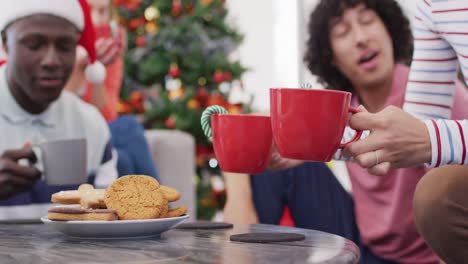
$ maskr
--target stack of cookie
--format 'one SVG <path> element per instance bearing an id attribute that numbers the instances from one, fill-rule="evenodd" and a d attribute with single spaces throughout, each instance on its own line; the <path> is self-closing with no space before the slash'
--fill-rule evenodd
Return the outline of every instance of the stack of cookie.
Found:
<path id="1" fill-rule="evenodd" d="M 92 185 L 86 184 L 81 185 L 77 190 L 59 192 L 52 195 L 52 202 L 64 205 L 76 204 L 81 206 L 71 207 L 59 207 L 51 208 L 48 213 L 49 220 L 60 220 L 64 221 L 75 220 L 102 220 L 106 221 L 119 220 L 137 220 L 176 217 L 186 214 L 187 210 L 185 206 L 170 209 L 168 205 L 170 202 L 174 202 L 180 199 L 180 194 L 176 189 L 166 186 L 160 185 L 157 180 L 149 176 L 137 175 L 128 175 L 120 178 L 113 182 L 106 190 L 94 189 Z"/>

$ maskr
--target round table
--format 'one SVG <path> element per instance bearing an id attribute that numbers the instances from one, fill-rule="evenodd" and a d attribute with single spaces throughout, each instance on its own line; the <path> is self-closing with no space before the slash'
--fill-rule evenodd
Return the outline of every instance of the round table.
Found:
<path id="1" fill-rule="evenodd" d="M 180 230 L 174 229 L 164 233 L 161 237 L 137 240 L 87 240 L 68 237 L 41 224 L 28 225 L 10 224 L 0 224 L 0 263 L 4 264 L 21 263 L 116 263 L 130 263 L 134 264 L 163 262 L 168 263 L 240 263 L 244 264 L 255 263 L 358 263 L 360 258 L 359 249 L 354 243 L 339 236 L 317 231 L 302 229 L 269 225 L 236 226 L 232 229 L 216 230 Z M 230 235 L 247 232 L 288 232 L 304 234 L 306 238 L 304 241 L 283 243 L 257 244 L 233 242 L 229 240 Z"/>

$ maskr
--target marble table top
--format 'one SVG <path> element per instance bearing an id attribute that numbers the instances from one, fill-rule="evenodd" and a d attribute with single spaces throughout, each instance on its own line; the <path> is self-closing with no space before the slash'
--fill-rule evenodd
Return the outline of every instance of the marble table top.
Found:
<path id="1" fill-rule="evenodd" d="M 354 243 L 338 236 L 316 231 L 303 229 L 266 225 L 236 226 L 232 229 L 207 231 L 203 230 L 171 230 L 165 233 L 159 238 L 155 238 L 136 240 L 86 240 L 68 237 L 41 224 L 30 225 L 0 224 L 0 263 L 5 264 L 22 263 L 77 263 L 81 264 L 94 263 L 126 263 L 130 264 L 157 263 L 201 263 L 205 264 L 224 263 L 240 263 L 244 264 L 257 263 L 358 263 L 360 256 L 359 249 Z M 306 236 L 306 240 L 299 242 L 276 243 L 270 244 L 256 244 L 233 242 L 229 241 L 229 235 L 247 232 L 286 232 L 299 233 Z"/>

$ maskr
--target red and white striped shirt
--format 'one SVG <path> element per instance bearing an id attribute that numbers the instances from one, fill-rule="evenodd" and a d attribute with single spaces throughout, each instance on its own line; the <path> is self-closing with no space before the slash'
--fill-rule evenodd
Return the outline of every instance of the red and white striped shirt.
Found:
<path id="1" fill-rule="evenodd" d="M 468 164 L 467 154 L 468 134 L 468 120 L 449 120 L 451 115 L 454 100 L 455 82 L 458 70 L 462 70 L 464 76 L 468 76 L 468 1 L 458 0 L 416 0 L 416 14 L 414 28 L 415 49 L 405 99 L 404 110 L 425 121 L 430 134 L 432 149 L 432 160 L 429 166 L 436 167 L 448 164 Z"/>

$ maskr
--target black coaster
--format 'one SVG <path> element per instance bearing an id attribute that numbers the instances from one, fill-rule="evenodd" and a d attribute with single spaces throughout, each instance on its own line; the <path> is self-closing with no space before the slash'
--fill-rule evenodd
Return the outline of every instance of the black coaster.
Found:
<path id="1" fill-rule="evenodd" d="M 227 223 L 216 222 L 202 221 L 197 221 L 199 222 L 195 222 L 183 224 L 177 226 L 176 229 L 191 230 L 204 230 L 223 229 L 228 229 L 233 228 L 233 224 Z"/>
<path id="2" fill-rule="evenodd" d="M 231 241 L 239 242 L 254 243 L 263 243 L 284 242 L 292 242 L 301 241 L 305 240 L 305 236 L 300 234 L 292 233 L 247 233 L 243 234 L 239 234 L 230 236 Z"/>

